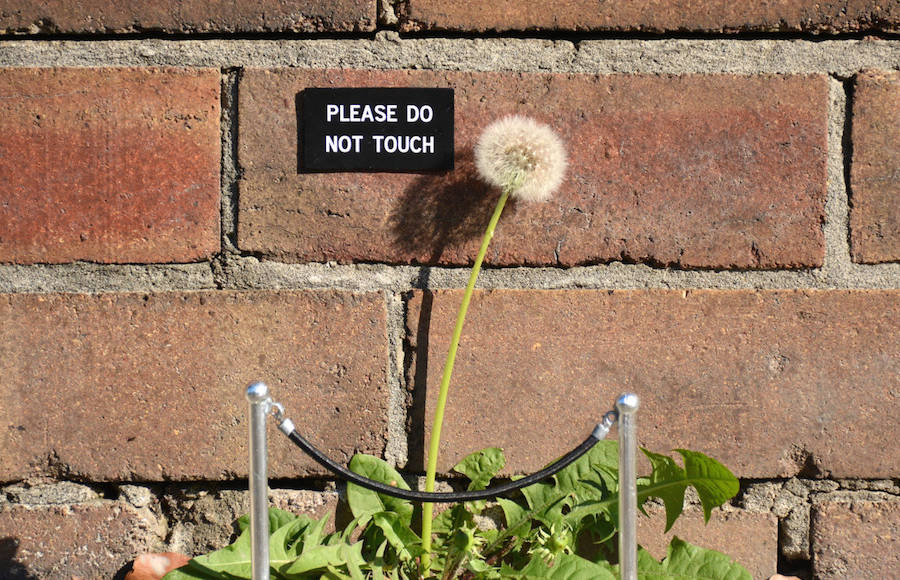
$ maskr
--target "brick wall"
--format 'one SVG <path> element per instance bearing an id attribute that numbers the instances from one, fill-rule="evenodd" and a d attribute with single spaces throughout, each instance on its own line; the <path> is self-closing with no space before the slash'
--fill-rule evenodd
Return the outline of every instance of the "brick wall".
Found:
<path id="1" fill-rule="evenodd" d="M 461 291 L 495 195 L 473 174 L 472 145 L 485 124 L 507 113 L 529 114 L 554 126 L 568 146 L 571 167 L 559 193 L 546 205 L 511 205 L 501 221 L 465 328 L 444 433 L 441 469 L 481 446 L 504 446 L 511 474 L 533 470 L 584 436 L 619 393 L 631 389 L 642 396 L 640 441 L 657 452 L 683 446 L 713 454 L 742 478 L 742 493 L 706 527 L 691 509 L 674 531 L 693 542 L 730 552 L 760 579 L 780 571 L 810 578 L 890 578 L 900 571 L 900 185 L 900 5 L 893 1 L 728 3 L 559 1 L 551 6 L 508 1 L 363 0 L 235 3 L 20 2 L 0 1 L 0 576 L 12 578 L 108 578 L 142 550 L 206 551 L 227 542 L 234 517 L 246 510 L 246 383 L 264 379 L 304 431 L 339 461 L 358 451 L 379 454 L 414 476 L 421 473 L 434 393 Z M 309 86 L 430 86 L 456 89 L 456 170 L 443 174 L 297 174 L 296 93 Z M 275 504 L 318 514 L 336 505 L 341 488 L 272 431 L 270 463 Z M 642 522 L 641 541 L 658 552 L 663 544 L 659 517 Z"/>

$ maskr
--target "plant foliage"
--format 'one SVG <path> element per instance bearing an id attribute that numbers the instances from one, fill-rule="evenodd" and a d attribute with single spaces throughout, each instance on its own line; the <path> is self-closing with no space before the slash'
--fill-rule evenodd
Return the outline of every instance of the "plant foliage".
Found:
<path id="1" fill-rule="evenodd" d="M 319 520 L 270 508 L 270 566 L 272 579 L 413 579 L 424 578 L 488 580 L 508 579 L 609 580 L 617 579 L 616 548 L 618 486 L 617 447 L 614 441 L 600 441 L 590 452 L 549 480 L 526 487 L 519 494 L 490 503 L 483 501 L 455 505 L 435 517 L 430 568 L 422 570 L 423 541 L 412 527 L 414 505 L 348 483 L 347 500 L 354 519 L 342 530 L 325 534 L 327 516 Z M 681 512 L 686 488 L 695 488 L 707 520 L 712 509 L 726 502 L 738 492 L 738 480 L 721 463 L 699 452 L 678 450 L 683 468 L 671 457 L 645 451 L 653 470 L 638 482 L 639 505 L 654 497 L 665 505 L 667 531 Z M 721 553 L 688 544 L 676 537 L 669 546 L 667 556 L 660 562 L 641 549 L 638 558 L 640 578 L 650 580 L 751 580 L 748 572 Z M 241 533 L 234 543 L 220 550 L 192 559 L 186 566 L 169 573 L 164 580 L 209 579 L 250 579 L 250 539 L 246 516 L 238 522 Z M 470 455 L 454 468 L 470 480 L 469 489 L 484 489 L 505 464 L 501 450 L 490 448 Z M 369 478 L 408 489 L 400 474 L 385 462 L 372 456 L 358 455 L 350 462 L 351 469 Z M 479 525 L 489 513 L 496 513 L 497 527 Z"/>

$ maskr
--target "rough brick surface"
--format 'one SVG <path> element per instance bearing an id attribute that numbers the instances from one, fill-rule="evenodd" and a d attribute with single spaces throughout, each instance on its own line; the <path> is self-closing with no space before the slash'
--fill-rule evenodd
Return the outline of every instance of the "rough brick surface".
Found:
<path id="1" fill-rule="evenodd" d="M 222 490 L 207 492 L 204 485 L 197 486 L 165 497 L 170 524 L 170 531 L 168 537 L 168 549 L 190 555 L 197 555 L 221 548 L 233 541 L 235 536 L 234 520 L 250 512 L 249 492 L 245 490 Z M 269 494 L 269 499 L 273 507 L 318 519 L 332 513 L 325 530 L 334 532 L 334 513 L 338 505 L 339 498 L 336 492 L 319 492 L 300 490 L 272 490 Z"/>
<path id="2" fill-rule="evenodd" d="M 687 509 L 679 518 L 669 532 L 665 533 L 665 513 L 661 506 L 650 506 L 645 509 L 650 517 L 638 516 L 637 542 L 659 560 L 666 556 L 668 545 L 674 535 L 695 545 L 724 553 L 746 568 L 753 578 L 766 579 L 777 572 L 778 536 L 778 520 L 773 514 L 715 510 L 712 514 L 709 522 L 704 524 L 703 513 L 700 509 Z"/>
<path id="3" fill-rule="evenodd" d="M 851 168 L 851 247 L 854 261 L 867 263 L 900 261 L 900 114 L 900 71 L 887 72 L 870 72 L 858 75 L 854 91 L 852 124 L 853 158 Z"/>
<path id="4" fill-rule="evenodd" d="M 813 567 L 817 578 L 822 580 L 856 578 L 875 578 L 879 579 L 896 578 L 900 567 L 900 501 L 873 502 L 869 501 L 844 502 L 823 502 L 814 506 L 812 528 Z"/>
<path id="5" fill-rule="evenodd" d="M 220 74 L 211 70 L 145 69 L 8 69 L 0 71 L 0 262 L 31 263 L 59 263 L 80 260 L 109 263 L 187 262 L 205 259 L 219 249 Z"/>
<path id="6" fill-rule="evenodd" d="M 0 305 L 0 482 L 44 474 L 95 480 L 225 479 L 247 477 L 247 405 L 243 389 L 254 380 L 265 380 L 303 433 L 338 460 L 347 461 L 356 450 L 379 454 L 385 445 L 387 401 L 386 371 L 387 347 L 384 297 L 380 295 L 319 291 L 289 291 L 281 292 L 223 292 L 75 295 L 1 295 Z M 270 476 L 284 478 L 323 472 L 273 428 L 270 432 Z"/>
<path id="7" fill-rule="evenodd" d="M 6 506 L 0 509 L 0 577 L 15 579 L 70 580 L 74 577 L 89 578 L 111 578 L 127 563 L 140 553 L 160 549 L 164 531 L 153 517 L 119 502 L 103 501 L 94 503 L 65 506 Z"/>
<path id="8" fill-rule="evenodd" d="M 446 470 L 468 453 L 491 445 L 504 448 L 510 472 L 534 471 L 584 439 L 621 392 L 634 391 L 643 399 L 638 419 L 640 444 L 659 452 L 681 447 L 708 453 L 745 478 L 794 476 L 898 477 L 900 450 L 894 441 L 900 419 L 897 395 L 900 390 L 900 291 L 700 291 L 496 291 L 476 293 L 470 308 L 456 362 L 443 431 L 440 466 Z M 409 310 L 409 336 L 416 358 L 411 378 L 428 403 L 413 416 L 429 425 L 461 290 L 415 295 Z M 414 432 L 410 453 L 421 467 L 423 435 Z"/>
<path id="9" fill-rule="evenodd" d="M 255 2 L 214 2 L 207 0 L 184 2 L 166 2 L 158 0 L 131 3 L 108 0 L 90 0 L 74 3 L 63 0 L 0 0 L 0 32 L 42 34 L 65 33 L 115 33 L 160 31 L 174 33 L 295 31 L 300 32 L 373 30 L 375 24 L 376 0 L 305 0 L 298 2 L 282 2 L 275 0 L 263 0 Z"/>
<path id="10" fill-rule="evenodd" d="M 512 112 L 533 116 L 553 126 L 567 144 L 571 169 L 556 198 L 545 204 L 516 204 L 506 210 L 486 262 L 496 265 L 570 265 L 618 260 L 712 268 L 767 268 L 821 265 L 824 253 L 822 226 L 825 190 L 827 84 L 823 77 L 653 76 L 608 76 L 462 72 L 259 69 L 246 71 L 240 83 L 240 162 L 244 178 L 241 184 L 238 232 L 240 248 L 287 261 L 315 261 L 462 264 L 472 261 L 497 195 L 475 176 L 471 149 L 486 124 Z M 356 173 L 298 174 L 296 96 L 305 86 L 430 86 L 455 88 L 457 169 L 449 173 L 423 175 Z"/>
<path id="11" fill-rule="evenodd" d="M 688 1 L 684 0 L 666 0 L 650 3 L 639 0 L 627 0 L 614 2 L 589 0 L 567 0 L 555 2 L 550 6 L 513 0 L 467 0 L 456 2 L 442 2 L 438 0 L 410 0 L 402 5 L 402 29 L 409 31 L 432 29 L 477 31 L 528 30 L 594 30 L 655 32 L 678 31 L 737 32 L 750 30 L 761 31 L 790 31 L 843 32 L 865 30 L 895 31 L 900 29 L 900 8 L 893 0 L 799 0 L 779 0 L 771 2 L 734 2 L 727 0 Z"/>

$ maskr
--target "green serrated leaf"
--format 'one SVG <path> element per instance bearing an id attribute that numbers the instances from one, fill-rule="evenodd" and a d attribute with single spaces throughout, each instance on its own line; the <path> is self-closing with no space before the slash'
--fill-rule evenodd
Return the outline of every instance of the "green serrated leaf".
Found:
<path id="1" fill-rule="evenodd" d="M 515 547 L 520 546 L 525 537 L 531 529 L 531 521 L 530 512 L 524 508 L 517 502 L 504 498 L 498 498 L 497 501 L 503 511 L 507 526 L 504 535 L 515 538 Z"/>
<path id="2" fill-rule="evenodd" d="M 466 564 L 466 568 L 471 571 L 478 574 L 489 574 L 496 571 L 496 569 L 483 560 L 478 558 L 470 558 Z"/>
<path id="3" fill-rule="evenodd" d="M 637 564 L 639 576 L 642 578 L 649 574 L 664 574 L 664 567 L 645 549 L 639 546 L 637 553 Z"/>
<path id="4" fill-rule="evenodd" d="M 330 566 L 339 567 L 344 563 L 343 549 L 343 545 L 335 545 L 333 546 L 315 546 L 306 551 L 299 557 L 277 568 L 280 573 L 287 577 L 298 577 L 311 572 L 324 572 Z"/>
<path id="5" fill-rule="evenodd" d="M 752 580 L 752 577 L 747 570 L 726 555 L 716 551 L 692 545 L 674 536 L 669 546 L 667 556 L 655 569 L 650 566 L 646 558 L 639 560 L 639 567 L 643 564 L 644 568 L 641 574 L 642 580 Z"/>
<path id="6" fill-rule="evenodd" d="M 380 512 L 373 514 L 372 519 L 373 524 L 381 529 L 387 542 L 396 550 L 400 561 L 409 561 L 425 553 L 421 546 L 421 539 L 401 519 L 399 515 L 393 512 Z"/>
<path id="7" fill-rule="evenodd" d="M 362 554 L 362 544 L 358 543 L 353 545 L 341 544 L 341 555 L 345 563 L 346 568 L 352 580 L 365 580 L 365 575 L 362 568 L 369 566 Z"/>
<path id="8" fill-rule="evenodd" d="M 455 504 L 454 506 L 442 512 L 434 519 L 432 529 L 437 541 L 442 542 L 445 536 L 462 527 L 473 523 L 473 514 L 467 510 L 464 504 Z"/>
<path id="9" fill-rule="evenodd" d="M 319 580 L 352 580 L 354 579 L 343 573 L 333 566 L 329 565 L 326 570 L 319 578 Z"/>
<path id="10" fill-rule="evenodd" d="M 644 478 L 639 486 L 639 489 L 648 489 L 656 486 L 658 490 L 655 495 L 664 501 L 666 516 L 665 532 L 669 530 L 683 510 L 684 498 L 687 487 L 686 475 L 684 470 L 670 457 L 641 449 L 648 458 L 652 467 L 652 472 L 650 478 Z M 671 485 L 664 485 L 667 483 L 674 483 Z"/>
<path id="11" fill-rule="evenodd" d="M 351 511 L 355 517 L 386 511 L 394 512 L 400 516 L 402 521 L 408 525 L 412 521 L 413 505 L 408 501 L 375 492 L 351 483 L 347 483 L 347 498 Z M 357 454 L 351 459 L 349 467 L 353 472 L 373 480 L 406 490 L 410 489 L 400 474 L 384 461 L 376 457 L 364 454 Z"/>
<path id="12" fill-rule="evenodd" d="M 576 498 L 580 502 L 599 501 L 616 489 L 618 457 L 617 443 L 613 441 L 600 441 L 578 460 L 558 473 L 549 481 L 541 482 L 524 488 L 522 492 L 533 512 L 533 516 L 548 526 L 563 522 L 565 511 L 572 506 Z"/>
<path id="13" fill-rule="evenodd" d="M 520 580 L 534 580 L 547 578 L 550 568 L 548 563 L 542 558 L 538 556 L 533 556 L 521 570 L 517 571 L 508 567 L 501 567 L 501 573 L 504 578 L 508 578 Z"/>
<path id="14" fill-rule="evenodd" d="M 509 538 L 516 536 L 514 547 L 520 547 L 523 537 L 532 529 L 532 520 L 537 520 L 547 527 L 564 525 L 573 530 L 578 530 L 579 519 L 570 518 L 567 511 L 575 505 L 576 501 L 600 501 L 616 488 L 618 453 L 617 443 L 613 441 L 600 441 L 583 456 L 547 481 L 536 483 L 521 490 L 529 509 L 520 506 L 520 511 L 509 504 L 504 508 L 508 526 L 484 551 L 488 553 L 507 543 Z M 589 511 L 583 517 L 591 515 Z"/>
<path id="15" fill-rule="evenodd" d="M 697 491 L 704 511 L 704 519 L 708 522 L 712 509 L 723 504 L 736 495 L 739 490 L 739 481 L 725 466 L 716 460 L 702 453 L 683 449 L 675 449 L 682 456 L 684 461 L 686 476 Z"/>
<path id="16" fill-rule="evenodd" d="M 521 573 L 517 570 L 505 562 L 501 564 L 499 573 L 501 578 L 506 579 L 516 579 L 521 577 Z"/>
<path id="17" fill-rule="evenodd" d="M 251 552 L 250 531 L 248 527 L 240 535 L 234 543 L 219 550 L 191 559 L 186 567 L 195 576 L 187 576 L 198 578 L 234 578 L 251 579 Z"/>
<path id="18" fill-rule="evenodd" d="M 380 544 L 376 551 L 375 556 L 370 565 L 373 578 L 384 578 L 383 568 L 385 564 L 384 556 L 388 543 L 386 540 Z"/>
<path id="19" fill-rule="evenodd" d="M 330 516 L 327 515 L 318 520 L 313 520 L 310 525 L 303 529 L 300 541 L 302 544 L 302 548 L 297 555 L 301 554 L 311 547 L 321 544 L 324 536 L 324 529 Z"/>
<path id="20" fill-rule="evenodd" d="M 595 563 L 576 555 L 568 554 L 561 554 L 552 564 L 545 562 L 542 558 L 534 556 L 522 570 L 517 571 L 507 566 L 502 567 L 500 571 L 501 577 L 518 580 L 618 580 L 612 569 L 608 564 Z"/>
<path id="21" fill-rule="evenodd" d="M 298 554 L 295 550 L 302 548 L 303 542 L 299 540 L 305 530 L 314 520 L 305 516 L 300 516 L 272 531 L 269 540 L 269 551 L 270 559 L 277 560 L 285 560 L 296 557 Z"/>
<path id="22" fill-rule="evenodd" d="M 353 537 L 356 532 L 365 528 L 371 519 L 371 514 L 364 514 L 353 518 L 354 519 L 347 524 L 343 531 L 338 534 L 336 534 L 342 542 L 349 542 L 351 537 Z"/>
<path id="23" fill-rule="evenodd" d="M 270 530 L 277 529 L 296 518 L 296 514 L 272 507 L 268 507 L 269 526 Z M 239 535 L 249 528 L 250 524 L 250 518 L 249 514 L 245 514 L 236 519 L 236 524 Z"/>
<path id="24" fill-rule="evenodd" d="M 663 499 L 666 509 L 668 530 L 682 510 L 684 493 L 688 486 L 695 487 L 701 500 L 707 522 L 712 509 L 725 503 L 739 491 L 739 482 L 730 471 L 717 461 L 701 453 L 683 450 L 677 450 L 684 457 L 685 469 L 679 468 L 671 458 L 645 451 L 655 469 L 649 478 L 641 478 L 638 483 L 638 504 L 642 505 L 648 498 L 657 497 Z M 602 513 L 616 514 L 618 498 L 616 493 L 606 499 L 590 499 L 576 503 L 566 518 L 570 521 Z"/>
<path id="25" fill-rule="evenodd" d="M 614 574 L 612 568 L 607 565 L 599 563 L 595 563 L 576 555 L 568 554 L 561 554 L 556 560 L 554 564 L 548 571 L 547 580 L 617 580 L 618 576 Z"/>
<path id="26" fill-rule="evenodd" d="M 453 468 L 453 470 L 464 475 L 470 479 L 469 490 L 484 490 L 494 477 L 505 465 L 505 458 L 501 449 L 494 447 L 481 450 L 471 454 L 466 457 Z"/>

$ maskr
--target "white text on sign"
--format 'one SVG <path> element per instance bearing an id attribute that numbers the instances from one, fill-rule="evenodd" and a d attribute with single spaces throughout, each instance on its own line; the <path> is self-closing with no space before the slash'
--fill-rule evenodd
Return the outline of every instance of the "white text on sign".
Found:
<path id="1" fill-rule="evenodd" d="M 371 135 L 376 153 L 435 153 L 435 136 L 405 136 L 383 135 Z M 364 135 L 327 135 L 325 139 L 325 153 L 360 153 Z"/>
<path id="2" fill-rule="evenodd" d="M 328 122 L 339 122 L 343 123 L 360 122 L 376 122 L 381 123 L 390 122 L 394 123 L 399 122 L 397 114 L 397 104 L 383 104 L 367 105 L 351 104 L 347 105 L 341 104 L 326 104 L 326 116 Z M 406 105 L 406 122 L 416 122 L 429 123 L 433 118 L 434 112 L 430 105 Z"/>
<path id="3" fill-rule="evenodd" d="M 326 122 L 353 123 L 399 123 L 398 104 L 340 104 L 328 103 L 326 107 Z M 389 135 L 375 134 L 369 136 L 375 153 L 431 154 L 435 153 L 435 139 L 433 135 Z M 358 134 L 335 135 L 324 135 L 325 143 L 325 153 L 361 153 L 366 136 Z M 430 123 L 434 117 L 433 108 L 429 105 L 406 104 L 405 109 L 405 123 Z"/>

